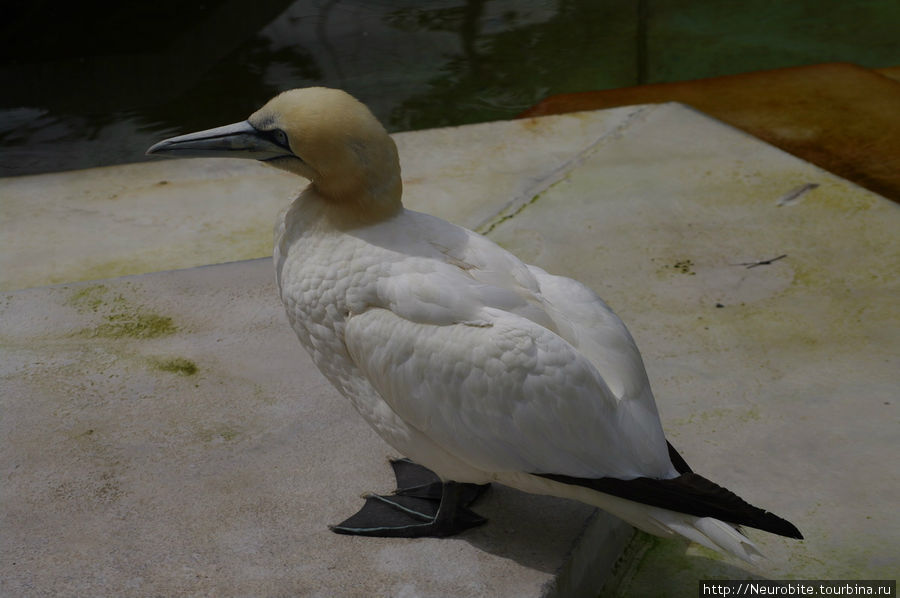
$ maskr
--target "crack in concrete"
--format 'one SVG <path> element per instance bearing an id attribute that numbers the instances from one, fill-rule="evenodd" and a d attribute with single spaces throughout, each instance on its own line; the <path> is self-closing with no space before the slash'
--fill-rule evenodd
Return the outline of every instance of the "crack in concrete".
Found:
<path id="1" fill-rule="evenodd" d="M 485 219 L 474 228 L 476 232 L 486 235 L 493 231 L 497 226 L 521 213 L 524 209 L 538 200 L 543 194 L 554 186 L 567 178 L 576 169 L 586 162 L 589 157 L 601 146 L 610 140 L 617 139 L 636 122 L 644 120 L 649 113 L 657 109 L 660 105 L 643 105 L 638 107 L 619 124 L 596 138 L 591 144 L 575 153 L 571 158 L 566 160 L 545 174 L 533 180 L 532 184 L 527 187 L 524 192 L 510 200 L 501 208 L 491 216 Z"/>

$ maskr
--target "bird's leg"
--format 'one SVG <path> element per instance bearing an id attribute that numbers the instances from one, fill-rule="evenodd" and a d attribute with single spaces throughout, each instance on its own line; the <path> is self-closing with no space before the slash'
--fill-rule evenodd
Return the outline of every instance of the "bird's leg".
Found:
<path id="1" fill-rule="evenodd" d="M 365 497 L 367 502 L 359 512 L 336 526 L 331 526 L 332 531 L 342 534 L 385 537 L 444 537 L 454 535 L 472 527 L 483 524 L 487 521 L 467 508 L 473 502 L 490 486 L 451 482 L 442 482 L 433 472 L 406 459 L 391 461 L 398 487 L 394 494 L 385 496 L 372 494 Z"/>
<path id="2" fill-rule="evenodd" d="M 405 458 L 389 460 L 395 476 L 397 487 L 394 491 L 394 495 L 412 496 L 440 501 L 442 492 L 442 483 L 439 477 L 432 471 Z"/>
<path id="3" fill-rule="evenodd" d="M 397 488 L 394 492 L 395 495 L 412 496 L 429 499 L 439 502 L 442 498 L 443 484 L 438 476 L 430 470 L 406 458 L 390 460 L 397 483 Z M 490 486 L 490 484 L 457 483 L 461 488 L 460 505 L 467 507 L 480 497 Z"/>
<path id="4" fill-rule="evenodd" d="M 452 536 L 466 529 L 483 524 L 486 520 L 462 505 L 464 485 L 453 481 L 443 482 L 441 498 L 437 512 L 432 523 L 432 529 L 428 536 L 441 537 Z"/>

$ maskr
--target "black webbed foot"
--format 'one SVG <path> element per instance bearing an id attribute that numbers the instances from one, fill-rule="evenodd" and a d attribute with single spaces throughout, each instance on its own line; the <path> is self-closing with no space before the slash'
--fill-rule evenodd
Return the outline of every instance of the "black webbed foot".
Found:
<path id="1" fill-rule="evenodd" d="M 472 503 L 488 488 L 490 484 L 480 485 L 451 482 L 443 483 L 433 472 L 406 459 L 391 460 L 397 482 L 397 490 L 391 495 L 368 495 L 364 506 L 359 512 L 337 525 L 331 527 L 332 531 L 342 534 L 385 537 L 444 537 L 457 534 L 467 529 L 484 524 L 486 520 L 467 508 Z"/>

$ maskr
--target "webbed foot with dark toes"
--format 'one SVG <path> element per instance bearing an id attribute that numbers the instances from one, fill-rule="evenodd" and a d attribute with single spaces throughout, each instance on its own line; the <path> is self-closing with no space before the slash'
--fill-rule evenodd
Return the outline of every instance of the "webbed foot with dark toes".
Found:
<path id="1" fill-rule="evenodd" d="M 333 531 L 341 534 L 385 537 L 447 537 L 483 524 L 487 520 L 467 508 L 490 486 L 452 482 L 443 482 L 431 471 L 407 459 L 391 460 L 397 482 L 397 488 L 392 495 L 368 495 L 364 506 L 359 512 L 337 525 L 329 527 Z"/>

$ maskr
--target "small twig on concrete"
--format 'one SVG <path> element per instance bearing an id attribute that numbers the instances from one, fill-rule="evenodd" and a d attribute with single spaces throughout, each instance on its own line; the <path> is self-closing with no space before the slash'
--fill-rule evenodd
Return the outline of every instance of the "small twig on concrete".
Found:
<path id="1" fill-rule="evenodd" d="M 806 193 L 819 187 L 819 183 L 806 183 L 791 190 L 777 200 L 776 205 L 780 207 L 794 204 L 799 202 Z"/>
<path id="2" fill-rule="evenodd" d="M 765 265 L 769 265 L 788 256 L 785 254 L 781 254 L 779 256 L 765 260 L 758 261 L 754 262 L 746 262 L 734 264 L 744 266 L 749 269 L 759 266 Z"/>

